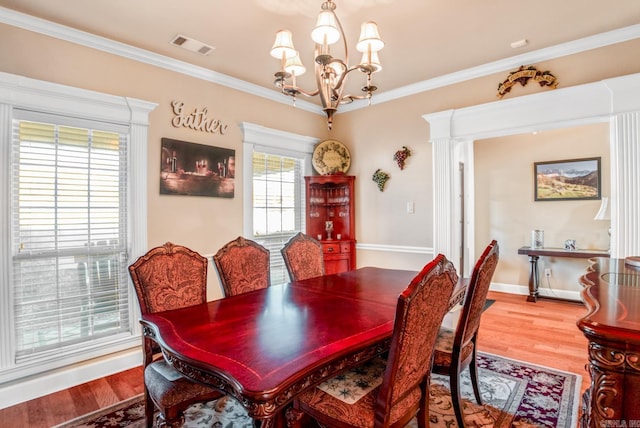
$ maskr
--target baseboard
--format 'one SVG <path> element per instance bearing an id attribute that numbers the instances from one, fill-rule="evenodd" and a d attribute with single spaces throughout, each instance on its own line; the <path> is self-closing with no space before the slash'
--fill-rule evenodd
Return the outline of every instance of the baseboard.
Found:
<path id="1" fill-rule="evenodd" d="M 0 409 L 4 408 L 81 384 L 142 365 L 142 350 L 138 348 L 124 351 L 104 357 L 98 358 L 42 374 L 37 375 L 0 387 Z"/>
<path id="2" fill-rule="evenodd" d="M 539 297 L 546 297 L 554 299 L 565 300 L 580 302 L 582 301 L 582 299 L 579 291 L 565 290 L 556 290 L 548 288 L 539 288 Z M 492 291 L 503 292 L 513 294 L 528 296 L 529 292 L 528 286 L 515 285 L 513 284 L 498 283 L 492 282 L 490 289 Z"/>

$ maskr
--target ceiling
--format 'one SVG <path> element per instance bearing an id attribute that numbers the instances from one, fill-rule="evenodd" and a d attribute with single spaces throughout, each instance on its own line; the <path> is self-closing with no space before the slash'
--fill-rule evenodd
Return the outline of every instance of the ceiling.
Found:
<path id="1" fill-rule="evenodd" d="M 346 33 L 352 63 L 360 59 L 355 49 L 361 22 L 372 19 L 378 23 L 380 34 L 386 44 L 379 56 L 384 69 L 374 75 L 374 84 L 383 92 L 496 61 L 640 23 L 640 0 L 617 0 L 611 3 L 600 0 L 543 0 L 533 1 L 511 0 L 335 0 L 339 17 Z M 321 4 L 320 0 L 82 0 L 0 0 L 1 6 L 192 64 L 276 91 L 273 75 L 280 63 L 269 55 L 276 31 L 285 28 L 293 32 L 295 43 L 308 72 L 297 81 L 301 87 L 311 90 L 315 84 L 312 74 L 313 46 L 309 36 Z M 170 41 L 178 34 L 196 39 L 215 48 L 209 55 L 203 56 L 172 45 Z M 357 93 L 365 81 L 359 76 L 351 76 L 349 89 Z M 529 42 L 526 46 L 514 49 L 509 44 L 525 39 Z"/>

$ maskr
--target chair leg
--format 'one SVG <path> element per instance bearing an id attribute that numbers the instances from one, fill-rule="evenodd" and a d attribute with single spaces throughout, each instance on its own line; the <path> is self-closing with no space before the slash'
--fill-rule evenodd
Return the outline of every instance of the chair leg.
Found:
<path id="1" fill-rule="evenodd" d="M 425 384 L 422 388 L 423 392 L 419 409 L 417 415 L 418 428 L 430 428 L 430 415 L 429 411 L 430 391 L 430 386 L 429 373 L 426 379 Z"/>
<path id="2" fill-rule="evenodd" d="M 465 427 L 463 411 L 463 406 L 460 388 L 460 369 L 459 365 L 454 365 L 450 374 L 450 379 L 449 379 L 452 402 L 453 405 L 457 423 L 459 428 L 463 428 Z"/>
<path id="3" fill-rule="evenodd" d="M 155 406 L 145 385 L 145 412 L 146 428 L 152 428 L 154 425 L 154 420 Z"/>
<path id="4" fill-rule="evenodd" d="M 483 405 L 480 392 L 478 378 L 478 373 L 475 355 L 473 355 L 472 359 L 469 365 L 470 377 L 475 397 L 476 401 L 479 405 Z"/>
<path id="5" fill-rule="evenodd" d="M 307 426 L 305 422 L 303 425 L 304 420 L 306 417 L 305 413 L 298 409 L 293 407 L 286 408 L 286 420 L 287 428 L 302 428 L 303 426 Z"/>

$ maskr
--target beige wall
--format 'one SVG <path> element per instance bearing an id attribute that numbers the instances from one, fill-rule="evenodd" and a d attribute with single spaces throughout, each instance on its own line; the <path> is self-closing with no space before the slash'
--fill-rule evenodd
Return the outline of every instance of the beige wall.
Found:
<path id="1" fill-rule="evenodd" d="M 322 116 L 187 76 L 73 44 L 0 24 L 0 39 L 16 42 L 0 44 L 0 71 L 121 96 L 127 96 L 157 103 L 157 107 L 150 115 L 148 154 L 148 248 L 170 241 L 187 246 L 203 254 L 213 254 L 225 243 L 242 234 L 243 186 L 242 143 L 243 136 L 239 124 L 247 122 L 309 136 L 323 136 L 326 131 Z M 235 195 L 234 199 L 164 195 L 159 194 L 160 143 L 162 137 L 221 147 L 235 149 L 236 161 Z M 173 100 L 183 101 L 187 110 L 207 108 L 209 117 L 214 117 L 229 125 L 226 135 L 201 132 L 185 128 L 175 128 L 170 124 L 174 114 L 170 106 Z M 221 292 L 214 268 L 209 265 L 208 298 L 220 298 Z M 264 78 L 271 81 L 270 74 Z"/>
<path id="2" fill-rule="evenodd" d="M 352 165 L 349 174 L 356 175 L 356 195 L 357 239 L 362 244 L 418 247 L 428 250 L 432 245 L 432 159 L 428 124 L 421 118 L 423 114 L 495 101 L 497 85 L 508 73 L 500 73 L 338 115 L 331 135 L 326 132 L 324 117 L 177 73 L 1 24 L 0 37 L 13 42 L 0 44 L 0 70 L 25 76 L 113 94 L 138 98 L 158 103 L 150 118 L 149 145 L 148 246 L 155 246 L 169 240 L 181 243 L 205 254 L 212 254 L 227 241 L 242 233 L 242 134 L 237 124 L 244 121 L 320 139 L 331 137 L 342 141 L 351 149 Z M 237 162 L 236 197 L 228 199 L 159 195 L 158 171 L 161 137 L 236 149 Z M 557 77 L 562 88 L 640 71 L 640 42 L 638 40 L 536 64 L 539 69 L 552 71 Z M 211 115 L 230 125 L 228 134 L 224 136 L 171 127 L 170 101 L 178 99 L 192 108 L 207 107 Z M 432 255 L 360 250 L 358 265 L 377 264 L 382 259 L 388 267 L 419 268 Z M 565 147 L 551 145 L 543 157 L 549 159 L 579 157 L 584 150 L 582 139 L 569 137 Z M 499 279 L 526 284 L 526 263 L 516 264 L 500 266 Z M 531 222 L 523 223 L 512 234 L 504 235 L 503 249 L 521 246 L 532 227 Z M 392 159 L 393 153 L 405 144 L 414 152 L 401 172 Z M 378 168 L 388 171 L 392 176 L 384 192 L 379 192 L 370 175 Z M 548 90 L 531 83 L 525 87 L 514 87 L 508 98 Z M 220 296 L 217 279 L 210 273 L 209 298 Z M 477 242 L 484 242 L 492 230 L 478 229 Z M 530 181 L 526 179 L 517 194 L 530 193 Z M 415 214 L 407 214 L 407 202 L 415 205 Z M 538 226 L 546 229 L 550 240 L 553 228 L 542 223 Z M 504 214 L 513 218 L 518 215 L 508 207 Z M 597 210 L 594 201 L 584 212 Z M 584 243 L 577 229 L 572 235 Z M 607 155 L 606 148 L 592 151 Z M 568 232 L 556 236 L 559 242 Z M 265 80 L 271 80 L 270 74 L 265 72 Z"/>
<path id="3" fill-rule="evenodd" d="M 527 271 L 529 265 L 527 256 L 517 254 L 518 247 L 531 245 L 531 229 L 543 229 L 545 246 L 563 248 L 565 239 L 575 239 L 579 249 L 608 249 L 609 243 L 608 229 L 611 222 L 593 220 L 600 207 L 600 200 L 564 201 L 534 201 L 533 162 L 593 157 L 601 157 L 602 196 L 610 196 L 609 132 L 607 123 L 572 128 L 477 141 L 474 145 L 475 165 L 475 184 L 476 254 L 480 254 L 486 244 L 493 238 L 500 243 L 501 256 L 499 266 L 494 276 L 494 282 L 505 284 L 526 284 L 528 280 Z M 584 273 L 587 262 L 583 259 L 543 257 L 539 265 L 541 272 L 545 267 L 553 269 L 550 280 L 542 279 L 542 286 L 556 290 L 579 290 L 578 277 Z"/>
<path id="4" fill-rule="evenodd" d="M 505 72 L 418 94 L 395 101 L 384 103 L 337 116 L 335 129 L 336 137 L 350 146 L 353 158 L 351 173 L 357 175 L 357 232 L 359 242 L 431 247 L 433 241 L 432 224 L 433 220 L 431 151 L 428 124 L 422 119 L 423 114 L 497 101 L 497 85 L 508 76 Z M 640 56 L 634 54 L 640 49 L 640 41 L 636 40 L 536 64 L 537 69 L 551 71 L 558 79 L 560 88 L 593 82 L 612 77 L 640 72 Z M 532 224 L 511 224 L 515 229 L 510 234 L 501 236 L 505 242 L 500 242 L 505 259 L 498 266 L 496 278 L 509 284 L 526 286 L 528 279 L 528 264 L 525 256 L 513 256 L 514 249 L 526 244 L 524 237 L 531 233 Z M 548 229 L 549 239 L 558 244 L 575 235 L 579 245 L 592 244 L 592 248 L 606 248 L 606 238 L 602 234 L 607 227 L 588 220 L 597 212 L 598 202 L 590 201 L 585 208 L 584 222 L 571 224 L 575 229 L 564 232 L 557 228 L 557 235 L 548 223 L 553 221 L 555 214 L 547 211 L 540 213 L 543 218 L 540 228 Z M 582 135 L 578 129 L 574 137 L 569 130 L 562 145 L 549 144 L 539 155 L 539 159 L 564 159 L 594 155 L 603 157 L 606 169 L 603 173 L 606 196 L 608 191 L 608 131 L 606 127 L 597 130 L 597 137 L 604 146 L 585 148 Z M 575 282 L 584 269 L 584 263 L 563 259 L 554 259 L 552 287 L 577 289 Z M 531 163 L 537 154 L 526 154 L 523 167 L 527 175 L 527 180 L 510 183 L 515 194 L 530 196 L 531 188 L 530 179 Z M 410 158 L 404 171 L 398 170 L 392 159 L 393 153 L 403 145 L 407 145 L 416 154 Z M 385 192 L 380 193 L 370 178 L 376 168 L 382 168 L 392 173 Z M 504 99 L 551 90 L 530 82 L 526 87 L 516 86 Z M 485 245 L 492 231 L 489 227 L 497 220 L 484 218 L 477 231 L 476 240 L 478 247 Z M 406 264 L 403 253 L 388 253 L 384 259 L 387 264 Z M 582 228 L 597 228 L 599 237 L 582 238 Z M 503 215 L 516 218 L 521 211 L 517 207 L 506 206 Z M 416 214 L 406 214 L 407 201 L 416 201 Z M 358 263 L 381 258 L 363 254 Z M 488 203 L 503 204 L 500 200 L 490 199 Z M 520 156 L 519 152 L 508 152 L 515 157 Z M 475 150 L 481 150 L 482 144 L 478 143 Z M 491 198 L 507 194 L 491 194 Z M 507 175 L 499 180 L 510 180 Z"/>

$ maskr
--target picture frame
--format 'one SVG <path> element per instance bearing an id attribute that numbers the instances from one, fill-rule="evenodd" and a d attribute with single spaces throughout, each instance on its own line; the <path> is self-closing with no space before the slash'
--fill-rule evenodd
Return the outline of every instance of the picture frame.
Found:
<path id="1" fill-rule="evenodd" d="M 601 200 L 601 156 L 588 158 L 570 159 L 539 162 L 534 162 L 534 201 L 596 200 Z"/>
<path id="2" fill-rule="evenodd" d="M 161 142 L 160 177 L 160 194 L 216 197 L 227 198 L 233 198 L 235 187 L 235 150 L 177 140 L 162 137 Z"/>

